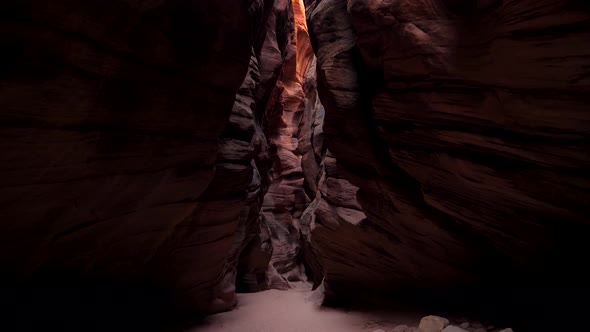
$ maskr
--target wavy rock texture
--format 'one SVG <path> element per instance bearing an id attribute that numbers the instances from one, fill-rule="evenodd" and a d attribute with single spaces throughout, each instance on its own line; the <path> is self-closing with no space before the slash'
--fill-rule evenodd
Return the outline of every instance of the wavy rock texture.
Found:
<path id="1" fill-rule="evenodd" d="M 299 231 L 287 247 L 281 242 L 283 227 L 297 227 L 297 220 L 307 205 L 299 156 L 295 152 L 304 101 L 302 84 L 313 54 L 307 33 L 303 2 L 290 0 L 223 2 L 212 4 L 162 1 L 138 3 L 112 0 L 96 5 L 61 0 L 49 5 L 37 1 L 11 2 L 0 5 L 6 61 L 2 61 L 2 89 L 0 93 L 4 166 L 0 192 L 2 220 L 0 266 L 7 271 L 5 277 L 24 280 L 69 278 L 85 287 L 86 280 L 127 284 L 144 283 L 171 293 L 180 307 L 205 312 L 218 312 L 235 306 L 235 285 L 242 291 L 256 291 L 269 288 L 269 279 L 287 286 L 287 279 L 306 279 L 301 264 Z M 281 195 L 286 201 L 298 197 L 290 220 L 282 220 L 279 213 L 259 213 L 263 198 L 270 186 L 266 209 L 283 210 L 290 202 L 278 203 Z M 275 166 L 269 163 L 269 142 L 273 146 Z M 295 167 L 297 180 L 286 168 Z M 274 246 L 275 259 L 267 271 Z"/>
<path id="2" fill-rule="evenodd" d="M 358 189 L 340 175 L 337 169 L 336 160 L 326 148 L 324 142 L 323 124 L 325 115 L 325 111 L 318 96 L 316 82 L 316 62 L 315 58 L 305 78 L 304 90 L 306 96 L 305 111 L 300 133 L 301 137 L 298 148 L 302 151 L 302 167 L 305 179 L 304 188 L 308 196 L 313 200 L 304 212 L 301 218 L 302 241 L 304 260 L 308 267 L 308 274 L 312 279 L 315 288 L 322 282 L 325 273 L 330 280 L 332 275 L 339 275 L 340 264 L 345 264 L 354 253 L 349 250 L 356 245 L 362 245 L 355 236 L 348 238 L 338 237 L 339 232 L 333 232 L 334 229 L 347 228 L 355 229 L 366 217 L 356 199 L 356 194 Z"/>
<path id="3" fill-rule="evenodd" d="M 238 261 L 239 256 L 250 240 L 249 235 L 259 227 L 258 214 L 263 193 L 261 186 L 261 178 L 254 159 L 254 146 L 252 142 L 258 124 L 253 113 L 255 92 L 257 88 L 258 74 L 257 58 L 252 54 L 248 74 L 238 92 L 228 125 L 219 142 L 219 149 L 213 178 L 207 189 L 197 200 L 197 206 L 190 215 L 178 225 L 156 257 L 154 265 L 166 271 L 170 279 L 163 282 L 174 284 L 191 306 L 202 312 L 217 312 L 233 308 L 237 302 L 235 298 L 235 289 Z"/>
<path id="4" fill-rule="evenodd" d="M 264 197 L 268 189 L 270 180 L 268 175 L 269 159 L 268 142 L 258 119 L 255 123 L 255 131 L 252 143 L 255 153 L 252 165 L 254 172 L 254 176 L 248 190 L 246 205 L 242 210 L 240 218 L 240 225 L 233 245 L 238 245 L 237 250 L 232 252 L 237 259 L 237 266 L 230 260 L 229 265 L 235 275 L 232 279 L 227 279 L 226 287 L 244 292 L 256 292 L 269 288 L 267 271 L 273 250 L 269 226 L 264 216 L 260 211 Z"/>
<path id="5" fill-rule="evenodd" d="M 236 304 L 235 292 L 291 287 L 294 281 L 312 280 L 316 288 L 325 278 L 328 295 L 346 297 L 372 290 L 385 294 L 399 289 L 583 284 L 590 276 L 580 265 L 587 260 L 589 180 L 590 7 L 582 2 L 559 0 L 351 0 L 129 1 L 12 0 L 0 3 L 0 41 L 4 47 L 0 64 L 0 272 L 10 286 L 39 280 L 83 287 L 96 281 L 125 286 L 138 284 L 164 290 L 180 308 L 208 313 L 231 309 Z M 134 307 L 107 297 L 103 306 Z M 41 312 L 53 304 L 40 302 Z"/>
<path id="6" fill-rule="evenodd" d="M 219 301 L 212 290 L 222 277 L 227 259 L 237 265 L 236 258 L 229 254 L 236 229 L 246 218 L 248 224 L 254 219 L 244 205 L 255 200 L 257 186 L 251 162 L 256 152 L 250 141 L 256 130 L 249 104 L 254 94 L 253 82 L 246 80 L 225 133 L 237 90 L 246 75 L 252 47 L 261 48 L 256 39 L 263 29 L 254 19 L 264 22 L 263 9 L 272 5 L 272 1 L 140 1 L 109 0 L 99 1 L 4 1 L 0 6 L 1 41 L 5 48 L 0 66 L 0 110 L 2 161 L 0 185 L 0 263 L 4 277 L 22 281 L 48 277 L 106 280 L 110 282 L 151 283 L 173 292 L 178 300 L 192 310 L 215 311 L 230 308 L 233 295 L 223 295 Z"/>
<path id="7" fill-rule="evenodd" d="M 590 84 L 588 69 L 590 62 L 590 13 L 587 6 L 575 1 L 473 1 L 468 5 L 458 1 L 422 1 L 306 0 L 309 30 L 318 58 L 318 89 L 326 110 L 325 133 L 331 150 L 338 160 L 338 171 L 360 188 L 357 197 L 369 219 L 335 228 L 325 227 L 319 236 L 344 245 L 327 250 L 326 278 L 332 292 L 342 295 L 364 288 L 382 291 L 404 288 L 440 288 L 474 285 L 501 286 L 512 285 L 579 285 L 588 275 L 577 268 L 590 249 L 584 239 L 590 234 L 585 203 L 589 200 L 589 149 L 590 119 L 588 115 Z"/>
<path id="8" fill-rule="evenodd" d="M 264 199 L 262 211 L 270 227 L 273 246 L 273 254 L 269 268 L 270 284 L 272 288 L 285 289 L 290 287 L 290 281 L 307 281 L 302 250 L 302 233 L 300 218 L 310 201 L 304 190 L 304 176 L 302 168 L 302 155 L 307 152 L 300 149 L 301 125 L 304 121 L 305 97 L 303 86 L 305 76 L 313 60 L 314 56 L 307 31 L 304 4 L 299 0 L 294 0 L 286 6 L 287 14 L 285 34 L 280 38 L 286 41 L 286 48 L 282 54 L 283 58 L 282 66 L 265 112 L 265 125 L 272 152 L 273 164 L 270 171 L 271 183 L 267 194 Z"/>

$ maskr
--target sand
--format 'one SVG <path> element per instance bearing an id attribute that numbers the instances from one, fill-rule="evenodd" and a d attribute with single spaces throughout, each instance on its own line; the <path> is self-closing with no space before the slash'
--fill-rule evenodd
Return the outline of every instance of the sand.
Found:
<path id="1" fill-rule="evenodd" d="M 246 294 L 238 294 L 239 304 L 233 311 L 218 314 L 207 317 L 201 325 L 187 330 L 191 332 L 220 332 L 327 332 L 355 332 L 374 331 L 380 329 L 387 331 L 401 324 L 417 326 L 420 319 L 420 315 L 409 313 L 363 312 L 321 307 L 319 297 L 307 289 L 294 289 L 288 291 L 270 290 L 258 293 Z"/>

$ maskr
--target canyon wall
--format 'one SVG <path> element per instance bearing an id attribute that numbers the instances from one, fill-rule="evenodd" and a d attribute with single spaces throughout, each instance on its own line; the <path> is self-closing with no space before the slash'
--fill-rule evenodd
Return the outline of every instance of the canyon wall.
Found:
<path id="1" fill-rule="evenodd" d="M 230 310 L 236 303 L 235 290 L 251 292 L 272 288 L 287 289 L 299 281 L 312 281 L 316 287 L 324 280 L 329 296 L 346 298 L 373 291 L 383 294 L 402 289 L 452 289 L 456 287 L 582 284 L 590 275 L 578 266 L 587 259 L 589 181 L 590 91 L 590 9 L 581 2 L 561 0 L 483 0 L 467 2 L 444 0 L 329 0 L 153 1 L 107 0 L 92 4 L 75 1 L 12 0 L 0 4 L 0 39 L 6 47 L 0 62 L 0 124 L 2 160 L 0 183 L 0 269 L 7 285 L 25 285 L 41 280 L 69 287 L 93 285 L 97 281 L 126 285 L 140 284 L 164 290 L 180 308 L 206 313 Z"/>
<path id="2" fill-rule="evenodd" d="M 359 188 L 357 197 L 368 219 L 326 228 L 312 238 L 319 238 L 318 248 L 331 241 L 341 244 L 318 250 L 324 257 L 326 280 L 331 292 L 344 297 L 360 290 L 445 289 L 483 285 L 492 289 L 500 286 L 583 285 L 589 273 L 579 270 L 579 263 L 588 259 L 589 220 L 585 205 L 589 200 L 589 119 L 590 10 L 582 2 L 553 0 L 533 1 L 436 1 L 308 0 L 306 4 L 309 30 L 318 59 L 318 88 L 326 113 L 324 130 L 329 149 L 338 160 L 338 172 Z"/>
<path id="3" fill-rule="evenodd" d="M 271 98 L 265 110 L 265 127 L 271 150 L 272 166 L 269 171 L 271 182 L 268 192 L 264 199 L 261 212 L 270 226 L 273 249 L 273 254 L 269 268 L 270 288 L 285 289 L 293 286 L 292 282 L 307 281 L 310 270 L 309 265 L 306 272 L 306 258 L 305 249 L 310 240 L 303 235 L 309 232 L 309 225 L 302 223 L 302 216 L 311 201 L 305 189 L 304 182 L 309 179 L 305 177 L 303 163 L 304 158 L 314 157 L 311 143 L 312 126 L 321 128 L 323 118 L 317 120 L 315 113 L 311 110 L 316 104 L 308 105 L 307 94 L 304 87 L 311 67 L 315 68 L 315 58 L 307 30 L 304 3 L 300 0 L 292 0 L 287 21 L 290 28 L 286 38 L 287 42 L 280 74 L 271 94 Z M 311 185 L 315 185 L 316 179 L 311 179 Z M 314 73 L 312 80 L 316 79 Z M 322 149 L 321 145 L 316 148 Z"/>
<path id="4" fill-rule="evenodd" d="M 264 189 L 266 144 L 255 108 L 259 80 L 258 65 L 272 1 L 142 1 L 109 0 L 99 1 L 5 1 L 0 6 L 1 42 L 5 46 L 0 65 L 0 111 L 2 163 L 0 182 L 0 267 L 11 288 L 38 283 L 83 289 L 98 284 L 147 285 L 170 293 L 178 305 L 203 312 L 225 310 L 234 306 L 233 287 L 240 252 L 264 226 L 257 216 Z M 263 238 L 258 257 L 265 269 L 271 253 Z M 231 280 L 229 289 L 224 278 Z"/>
<path id="5" fill-rule="evenodd" d="M 229 310 L 236 304 L 235 292 L 290 287 L 290 281 L 306 281 L 303 247 L 309 245 L 298 222 L 310 201 L 305 192 L 301 160 L 311 147 L 299 147 L 305 112 L 304 78 L 315 58 L 308 37 L 303 1 L 287 0 L 219 1 L 215 3 L 158 1 L 138 3 L 124 0 L 111 0 L 88 5 L 77 1 L 59 1 L 49 4 L 32 0 L 22 2 L 10 1 L 0 5 L 1 39 L 8 48 L 1 63 L 0 118 L 3 137 L 0 240 L 0 267 L 9 285 L 28 287 L 39 285 L 84 291 L 89 288 L 132 287 L 137 284 L 164 292 L 179 309 L 207 313 Z"/>

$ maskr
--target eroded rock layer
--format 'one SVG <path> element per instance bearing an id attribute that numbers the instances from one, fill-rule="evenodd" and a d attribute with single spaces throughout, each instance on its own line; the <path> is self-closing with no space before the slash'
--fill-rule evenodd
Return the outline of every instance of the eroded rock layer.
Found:
<path id="1" fill-rule="evenodd" d="M 309 29 L 318 59 L 318 89 L 326 111 L 325 132 L 329 148 L 338 160 L 338 171 L 359 188 L 357 197 L 368 218 L 355 226 L 347 224 L 338 228 L 325 228 L 316 236 L 322 238 L 320 246 L 329 246 L 325 265 L 327 282 L 332 291 L 345 295 L 356 287 L 383 290 L 410 288 L 442 288 L 473 285 L 488 286 L 581 283 L 588 274 L 577 269 L 590 250 L 584 238 L 590 234 L 585 202 L 589 201 L 589 115 L 590 13 L 587 6 L 575 1 L 475 1 L 471 2 L 423 0 L 419 1 L 311 0 L 306 1 Z"/>
<path id="2" fill-rule="evenodd" d="M 420 288 L 451 289 L 458 286 L 578 285 L 590 277 L 579 263 L 587 260 L 589 227 L 586 204 L 589 198 L 590 13 L 588 5 L 571 0 L 483 0 L 467 2 L 446 0 L 321 0 L 153 1 L 107 0 L 99 2 L 15 0 L 0 3 L 0 40 L 5 47 L 0 64 L 0 270 L 10 286 L 38 279 L 85 286 L 87 280 L 127 285 L 140 284 L 162 289 L 185 309 L 210 313 L 233 308 L 236 289 L 248 292 L 292 286 L 292 282 L 311 280 L 317 287 L 325 277 L 328 294 L 345 297 L 370 290 L 382 292 Z"/>
<path id="3" fill-rule="evenodd" d="M 251 103 L 255 97 L 256 57 L 251 58 L 253 48 L 259 53 L 266 11 L 273 1 L 110 1 L 30 1 L 7 1 L 0 3 L 0 40 L 5 47 L 0 64 L 0 115 L 2 159 L 0 183 L 0 263 L 3 277 L 24 282 L 35 279 L 78 280 L 96 280 L 128 284 L 148 283 L 172 292 L 175 298 L 191 310 L 216 311 L 230 308 L 233 303 L 232 295 L 213 291 L 228 269 L 235 274 L 236 253 L 244 244 L 233 244 L 236 228 L 245 233 L 257 222 L 258 177 L 253 162 L 261 148 L 251 143 L 257 125 Z M 236 92 L 244 81 L 236 99 Z"/>
<path id="4" fill-rule="evenodd" d="M 310 201 L 304 189 L 304 175 L 302 167 L 302 158 L 312 146 L 301 146 L 302 141 L 312 132 L 302 132 L 302 124 L 313 119 L 310 113 L 305 113 L 306 99 L 304 88 L 304 79 L 313 61 L 314 56 L 307 31 L 304 3 L 299 0 L 293 0 L 287 7 L 287 20 L 289 29 L 282 38 L 286 38 L 286 45 L 279 77 L 275 85 L 265 111 L 265 126 L 272 153 L 272 167 L 270 171 L 271 183 L 261 211 L 270 226 L 273 248 L 273 254 L 269 268 L 270 287 L 281 289 L 290 288 L 290 282 L 307 280 L 302 247 L 305 240 L 302 236 L 301 216 Z"/>
<path id="5" fill-rule="evenodd" d="M 307 275 L 311 277 L 315 288 L 322 282 L 325 271 L 329 271 L 329 275 L 339 274 L 338 265 L 348 261 L 348 256 L 354 254 L 354 245 L 361 245 L 356 237 L 346 238 L 340 238 L 331 230 L 349 227 L 354 230 L 359 223 L 367 218 L 357 201 L 356 196 L 358 188 L 351 184 L 339 174 L 334 156 L 327 150 L 324 141 L 323 125 L 325 114 L 324 108 L 320 101 L 317 91 L 316 62 L 315 58 L 305 79 L 304 89 L 306 97 L 304 120 L 301 125 L 301 138 L 299 146 L 302 152 L 302 167 L 305 179 L 304 188 L 307 194 L 312 200 L 301 217 L 302 241 L 304 260 L 308 267 Z"/>
<path id="6" fill-rule="evenodd" d="M 254 158 L 253 138 L 258 126 L 253 113 L 254 100 L 258 79 L 258 68 L 256 56 L 252 54 L 248 73 L 238 92 L 228 124 L 219 142 L 218 156 L 215 165 L 215 173 L 206 191 L 198 198 L 196 207 L 188 217 L 176 226 L 174 233 L 170 235 L 153 262 L 154 269 L 165 271 L 167 278 L 161 283 L 174 284 L 178 291 L 190 306 L 202 312 L 215 312 L 231 309 L 236 304 L 235 291 L 238 257 L 250 239 L 249 234 L 259 226 L 258 213 L 263 195 L 260 176 Z"/>

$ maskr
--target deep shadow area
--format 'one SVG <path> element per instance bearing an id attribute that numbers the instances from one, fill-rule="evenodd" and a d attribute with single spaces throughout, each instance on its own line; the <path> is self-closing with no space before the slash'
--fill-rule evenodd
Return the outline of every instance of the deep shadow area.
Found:
<path id="1" fill-rule="evenodd" d="M 451 320 L 465 318 L 498 327 L 510 327 L 519 332 L 568 331 L 579 331 L 587 314 L 585 304 L 590 294 L 590 288 L 582 287 L 531 287 L 511 288 L 507 287 L 497 288 L 469 287 L 458 289 L 408 289 L 396 292 L 377 293 L 350 285 L 339 285 L 331 288 L 337 291 L 341 286 L 350 289 L 356 289 L 354 296 L 350 291 L 347 297 L 325 297 L 324 306 L 353 310 L 361 310 L 368 311 L 388 309 L 398 312 L 420 312 L 447 317 Z"/>
<path id="2" fill-rule="evenodd" d="M 0 291 L 2 295 L 2 304 L 0 308 L 0 322 L 3 330 L 18 331 L 35 331 L 39 330 L 52 331 L 181 331 L 185 328 L 198 322 L 201 318 L 178 308 L 182 307 L 174 302 L 170 292 L 148 282 L 118 283 L 100 279 L 62 274 L 44 274 L 27 281 L 4 280 Z"/>

